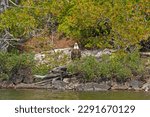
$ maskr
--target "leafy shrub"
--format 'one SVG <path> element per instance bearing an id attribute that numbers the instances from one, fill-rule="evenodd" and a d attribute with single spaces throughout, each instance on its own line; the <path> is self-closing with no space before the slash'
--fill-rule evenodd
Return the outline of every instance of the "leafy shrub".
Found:
<path id="1" fill-rule="evenodd" d="M 82 74 L 84 78 L 85 78 L 89 80 L 93 79 L 91 78 L 96 78 L 100 77 L 99 69 L 100 71 L 99 63 L 96 59 L 95 57 L 91 56 L 84 58 L 80 60 L 75 61 L 71 64 L 68 66 L 69 71 L 74 72 L 78 72 Z"/>
<path id="2" fill-rule="evenodd" d="M 100 71 L 99 61 L 97 61 L 95 57 L 91 56 L 90 56 L 83 58 L 80 60 L 73 61 L 73 63 L 70 63 L 68 66 L 68 70 L 72 73 L 77 73 L 81 74 L 85 81 L 86 80 L 91 80 L 97 78 L 99 78 L 101 74 L 100 74 L 99 70 Z"/>
<path id="3" fill-rule="evenodd" d="M 91 56 L 86 57 L 81 59 L 82 60 L 75 61 L 68 66 L 69 71 L 73 73 L 80 73 L 82 74 L 84 79 L 87 80 L 91 80 L 96 78 L 100 79 L 101 78 L 111 79 L 115 78 L 116 79 L 121 80 L 129 78 L 133 77 L 132 76 L 142 72 L 143 71 L 143 67 L 141 61 L 138 51 L 134 51 L 136 52 L 130 53 L 118 52 L 111 55 L 112 56 L 107 55 L 103 55 L 101 59 L 102 60 L 97 60 L 95 57 Z"/>
<path id="4" fill-rule="evenodd" d="M 68 56 L 61 52 L 51 53 L 46 54 L 46 56 L 44 60 L 43 59 L 43 63 L 39 63 L 34 60 L 34 55 L 32 54 L 27 53 L 19 54 L 17 53 L 19 52 L 8 53 L 0 52 L 0 79 L 9 79 L 9 78 L 11 74 L 12 69 L 17 67 L 19 68 L 21 66 L 27 66 L 31 68 L 32 72 L 32 74 L 44 75 L 48 73 L 48 71 L 52 69 L 53 68 L 63 65 L 66 65 L 69 59 L 68 60 Z"/>
<path id="5" fill-rule="evenodd" d="M 11 70 L 15 67 L 18 66 L 23 65 L 31 67 L 35 66 L 34 65 L 34 59 L 32 54 L 25 53 L 21 54 L 15 53 L 8 53 L 0 52 L 0 77 L 1 79 L 6 78 L 3 76 L 6 76 L 7 80 L 9 78 L 11 74 Z"/>
<path id="6" fill-rule="evenodd" d="M 0 81 L 9 79 L 9 76 L 8 75 L 4 73 L 0 73 Z"/>

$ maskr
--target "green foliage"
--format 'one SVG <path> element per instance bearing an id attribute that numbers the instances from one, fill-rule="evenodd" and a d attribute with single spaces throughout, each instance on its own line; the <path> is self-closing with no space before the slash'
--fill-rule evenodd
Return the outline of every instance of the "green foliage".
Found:
<path id="1" fill-rule="evenodd" d="M 13 34 L 14 37 L 26 37 L 24 36 L 29 35 L 29 33 L 33 30 L 36 25 L 36 22 L 33 16 L 29 15 L 24 9 L 14 8 L 12 9 L 6 10 L 4 13 L 0 14 L 0 31 L 5 31 L 3 30 L 7 29 L 9 30 L 11 34 Z"/>
<path id="2" fill-rule="evenodd" d="M 12 69 L 15 67 L 23 66 L 27 66 L 31 68 L 32 72 L 32 74 L 43 75 L 47 74 L 49 70 L 53 69 L 54 68 L 62 65 L 66 65 L 67 64 L 69 60 L 68 56 L 61 52 L 51 53 L 47 53 L 45 54 L 46 56 L 41 63 L 37 61 L 34 60 L 34 54 L 25 53 L 21 54 L 18 54 L 18 52 L 8 53 L 0 52 L 0 79 L 8 79 L 10 77 Z"/>
<path id="3" fill-rule="evenodd" d="M 92 57 L 84 58 L 78 62 L 82 64 L 75 64 L 69 68 L 72 68 L 76 71 L 82 72 L 87 79 L 102 77 L 106 77 L 109 78 L 113 77 L 122 78 L 126 78 L 133 75 L 132 74 L 140 71 L 144 68 L 141 66 L 140 68 L 140 60 L 139 55 L 135 52 L 126 54 L 120 51 L 130 47 L 139 44 L 143 40 L 147 40 L 150 35 L 150 11 L 149 9 L 150 5 L 149 0 L 35 0 L 21 0 L 18 6 L 11 4 L 9 8 L 0 14 L 0 34 L 7 30 L 16 38 L 29 38 L 33 32 L 40 33 L 36 30 L 44 30 L 44 35 L 50 32 L 55 31 L 64 35 L 72 38 L 80 42 L 80 44 L 87 48 L 116 48 L 120 50 L 116 53 L 111 56 L 106 56 L 102 57 L 102 61 L 98 61 Z M 17 64 L 27 64 L 32 66 L 34 62 L 32 57 L 27 56 L 24 54 L 0 53 L 0 69 L 1 75 L 5 76 L 6 73 L 9 77 L 10 69 Z M 33 69 L 34 73 L 44 74 L 50 69 L 57 66 L 66 64 L 68 59 L 67 57 L 59 57 L 60 53 L 56 53 L 46 58 L 47 63 L 36 66 Z M 42 45 L 37 45 L 44 48 L 44 44 L 47 40 L 45 37 L 40 40 L 43 41 Z M 75 65 L 77 68 L 72 67 Z"/>
<path id="4" fill-rule="evenodd" d="M 34 31 L 41 29 L 46 29 L 50 32 L 55 29 L 55 31 L 75 39 L 81 43 L 84 47 L 91 48 L 100 48 L 104 47 L 124 49 L 137 44 L 142 40 L 147 40 L 150 35 L 150 26 L 149 28 L 150 22 L 150 12 L 149 10 L 150 4 L 148 0 L 43 0 L 45 1 L 37 0 L 29 0 L 25 1 L 21 1 L 19 6 L 15 6 L 8 9 L 4 12 L 0 14 L 0 32 L 2 32 L 6 29 L 10 31 L 15 37 L 24 37 L 22 38 L 28 37 Z"/>
<path id="5" fill-rule="evenodd" d="M 9 76 L 5 73 L 0 73 L 0 81 L 7 80 L 9 79 Z"/>
<path id="6" fill-rule="evenodd" d="M 75 61 L 71 64 L 68 65 L 68 68 L 70 72 L 80 73 L 84 76 L 82 77 L 85 78 L 88 80 L 94 79 L 95 78 L 99 78 L 101 74 L 100 74 L 99 70 L 100 72 L 100 68 L 99 63 L 96 59 L 95 57 L 91 56 L 84 58 L 80 60 Z"/>
<path id="7" fill-rule="evenodd" d="M 58 17 L 61 16 L 60 24 L 58 28 L 59 32 L 63 32 L 67 35 L 75 38 L 84 43 L 81 43 L 88 47 L 92 47 L 95 40 L 94 46 L 101 47 L 112 47 L 112 43 L 109 43 L 113 41 L 113 46 L 113 47 L 118 48 L 125 48 L 129 47 L 138 43 L 142 40 L 146 40 L 148 37 L 150 29 L 149 27 L 150 23 L 147 17 L 148 17 L 149 11 L 148 9 L 150 5 L 148 1 L 146 0 L 142 0 L 138 1 L 134 0 L 123 0 L 119 1 L 105 0 L 73 0 L 67 3 L 68 4 L 62 4 L 66 2 L 67 1 L 63 0 L 61 5 L 62 9 L 58 11 Z M 56 9 L 61 6 L 59 6 L 55 5 Z M 86 41 L 85 43 L 86 38 L 88 40 L 94 40 L 92 41 Z"/>
<path id="8" fill-rule="evenodd" d="M 5 79 L 5 78 L 9 78 L 11 74 L 11 71 L 14 67 L 22 65 L 28 66 L 32 68 L 34 66 L 34 62 L 33 55 L 31 54 L 23 53 L 25 54 L 10 53 L 8 53 L 0 52 L 0 78 Z"/>
<path id="9" fill-rule="evenodd" d="M 90 56 L 82 59 L 78 61 L 75 61 L 68 66 L 69 71 L 73 73 L 80 73 L 82 74 L 84 79 L 87 80 L 98 79 L 102 78 L 111 79 L 118 79 L 122 80 L 125 79 L 130 78 L 135 75 L 141 73 L 143 70 L 143 65 L 140 58 L 139 53 L 135 51 L 136 52 L 130 53 L 118 52 L 111 55 L 112 56 L 107 55 L 103 55 L 101 59 L 102 60 L 98 60 L 94 57 Z"/>
<path id="10" fill-rule="evenodd" d="M 50 7 L 49 6 L 50 2 L 48 2 L 48 0 L 43 1 L 39 0 L 37 1 L 31 0 L 27 0 L 29 1 L 21 1 L 19 5 L 13 7 L 13 5 L 8 9 L 4 11 L 4 12 L 0 14 L 0 32 L 2 32 L 6 29 L 10 31 L 11 35 L 12 33 L 14 37 L 25 38 L 29 38 L 31 33 L 36 30 L 39 29 L 44 29 L 46 27 L 48 18 L 50 17 L 48 17 L 50 14 L 50 10 L 49 12 Z"/>
<path id="11" fill-rule="evenodd" d="M 45 64 L 40 64 L 36 66 L 34 66 L 33 70 L 33 74 L 44 75 L 46 75 L 50 69 L 50 66 Z"/>

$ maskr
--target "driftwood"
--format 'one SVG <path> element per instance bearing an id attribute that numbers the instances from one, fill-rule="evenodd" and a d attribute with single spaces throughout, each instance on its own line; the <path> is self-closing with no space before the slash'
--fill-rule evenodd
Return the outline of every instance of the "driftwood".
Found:
<path id="1" fill-rule="evenodd" d="M 34 75 L 35 78 L 46 79 L 52 79 L 56 77 L 60 76 L 60 74 L 48 74 L 43 76 L 39 75 Z"/>
<path id="2" fill-rule="evenodd" d="M 14 36 L 10 33 L 8 32 L 10 31 L 5 30 L 5 33 L 1 35 L 0 36 L 1 36 L 0 39 L 0 51 L 2 51 L 6 52 L 9 46 L 10 46 L 14 47 L 13 46 L 12 43 L 11 45 L 12 41 L 17 41 L 18 43 L 20 39 L 14 38 Z"/>
<path id="3" fill-rule="evenodd" d="M 150 52 L 142 52 L 140 53 L 141 57 L 150 57 Z"/>
<path id="4" fill-rule="evenodd" d="M 31 84 L 38 85 L 48 84 L 52 82 L 52 79 L 49 79 L 41 81 L 34 83 Z"/>

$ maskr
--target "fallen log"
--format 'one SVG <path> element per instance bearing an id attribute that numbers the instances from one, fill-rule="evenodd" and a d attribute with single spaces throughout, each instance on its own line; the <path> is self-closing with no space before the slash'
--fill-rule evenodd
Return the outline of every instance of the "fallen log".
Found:
<path id="1" fill-rule="evenodd" d="M 33 83 L 32 84 L 36 85 L 40 84 L 51 83 L 52 81 L 52 79 L 47 79 L 49 80 L 44 80 L 39 82 Z"/>
<path id="2" fill-rule="evenodd" d="M 45 75 L 41 76 L 43 75 L 34 75 L 35 78 L 44 79 L 51 79 L 56 78 L 60 76 L 60 74 L 49 74 Z"/>
<path id="3" fill-rule="evenodd" d="M 150 57 L 150 52 L 140 52 L 141 57 Z"/>

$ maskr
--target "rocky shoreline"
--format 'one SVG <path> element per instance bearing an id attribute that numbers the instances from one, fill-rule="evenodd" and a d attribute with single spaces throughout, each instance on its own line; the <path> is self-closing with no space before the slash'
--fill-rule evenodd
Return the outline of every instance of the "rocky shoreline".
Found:
<path id="1" fill-rule="evenodd" d="M 61 67 L 54 68 L 53 70 L 49 71 L 50 72 L 46 75 L 44 76 L 34 75 L 32 78 L 30 74 L 26 72 L 23 74 L 21 74 L 22 70 L 21 70 L 16 73 L 19 76 L 13 76 L 10 80 L 6 80 L 0 81 L 0 88 L 4 88 L 23 89 L 43 89 L 62 90 L 66 90 L 85 91 L 99 91 L 118 90 L 124 90 L 143 91 L 150 91 L 150 81 L 149 79 L 144 81 L 135 79 L 126 81 L 127 82 L 119 82 L 111 80 L 105 80 L 107 81 L 102 80 L 98 82 L 91 81 L 87 82 L 81 82 L 80 80 L 80 76 L 77 74 L 71 74 L 67 72 L 67 68 L 65 66 L 61 66 Z M 27 68 L 26 69 L 26 71 L 28 71 Z M 25 69 L 25 68 L 23 69 L 24 71 Z"/>

